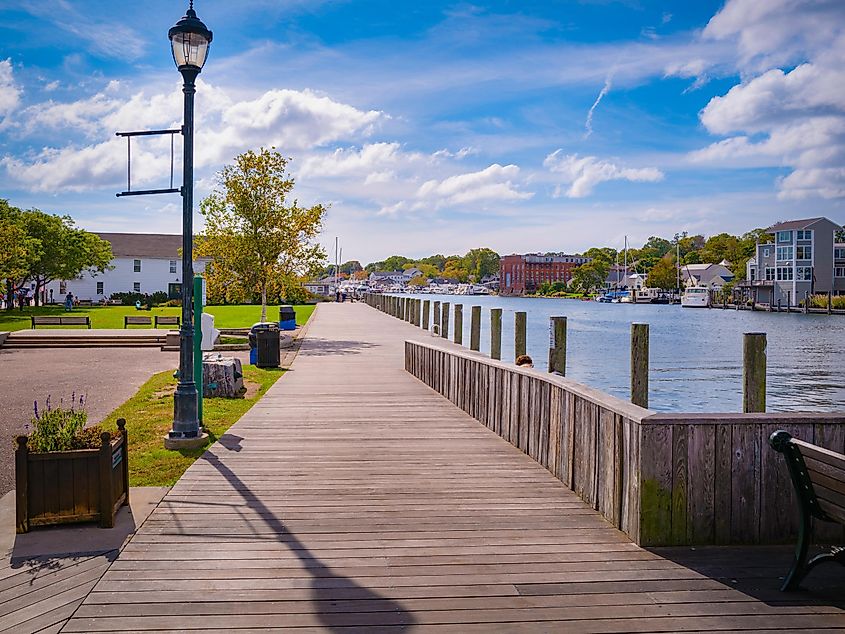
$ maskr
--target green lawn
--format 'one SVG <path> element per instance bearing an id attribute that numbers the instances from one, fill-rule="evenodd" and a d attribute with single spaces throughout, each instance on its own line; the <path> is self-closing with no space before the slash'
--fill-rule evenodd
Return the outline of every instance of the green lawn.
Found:
<path id="1" fill-rule="evenodd" d="M 0 331 L 15 331 L 31 328 L 30 315 L 90 315 L 93 329 L 122 329 L 124 315 L 143 315 L 147 316 L 162 315 L 181 315 L 181 308 L 177 307 L 154 308 L 150 311 L 137 311 L 134 306 L 80 307 L 76 308 L 70 313 L 66 313 L 62 307 L 52 306 L 48 307 L 28 308 L 21 312 L 17 308 L 12 311 L 0 311 Z M 259 321 L 262 307 L 255 305 L 226 305 L 224 306 L 207 306 L 204 311 L 215 315 L 215 328 L 231 328 L 248 327 Z M 298 305 L 294 307 L 298 324 L 305 324 L 313 312 L 315 305 Z M 278 320 L 278 306 L 268 306 L 267 315 L 269 321 Z"/>
<path id="2" fill-rule="evenodd" d="M 136 394 L 107 417 L 101 425 L 107 431 L 116 432 L 116 419 L 125 418 L 129 441 L 130 486 L 172 486 L 192 463 L 254 404 L 285 371 L 278 369 L 260 369 L 247 364 L 244 368 L 244 381 L 252 387 L 247 398 L 206 398 L 203 405 L 204 425 L 209 434 L 209 442 L 202 449 L 173 451 L 164 449 L 163 440 L 171 427 L 173 414 L 173 394 L 176 384 L 172 370 L 156 374 L 144 384 Z"/>

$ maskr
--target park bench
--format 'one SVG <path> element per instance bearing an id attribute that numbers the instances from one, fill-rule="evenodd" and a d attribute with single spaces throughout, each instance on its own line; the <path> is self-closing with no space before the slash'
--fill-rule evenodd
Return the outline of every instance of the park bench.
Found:
<path id="1" fill-rule="evenodd" d="M 56 325 L 63 326 L 77 326 L 84 325 L 91 329 L 90 316 L 31 316 L 31 328 L 34 329 L 38 326 Z"/>
<path id="2" fill-rule="evenodd" d="M 154 318 L 154 327 L 158 328 L 159 324 L 166 325 L 174 325 L 178 327 L 180 324 L 180 316 L 166 316 L 156 315 Z"/>
<path id="3" fill-rule="evenodd" d="M 152 324 L 152 319 L 148 316 L 124 316 L 124 329 L 128 328 L 128 326 L 132 325 L 151 326 Z"/>
<path id="4" fill-rule="evenodd" d="M 835 547 L 808 560 L 808 553 L 812 537 L 811 518 L 845 525 L 845 455 L 793 438 L 788 432 L 780 430 L 773 433 L 770 438 L 770 443 L 775 450 L 784 454 L 798 500 L 800 517 L 798 542 L 794 561 L 781 589 L 785 591 L 797 590 L 804 577 L 817 565 L 827 562 L 837 562 L 845 567 L 845 547 Z"/>

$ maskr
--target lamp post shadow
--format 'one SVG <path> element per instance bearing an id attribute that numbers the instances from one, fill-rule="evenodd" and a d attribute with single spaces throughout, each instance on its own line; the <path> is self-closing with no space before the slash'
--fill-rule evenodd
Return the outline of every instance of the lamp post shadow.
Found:
<path id="1" fill-rule="evenodd" d="M 416 623 L 416 618 L 399 603 L 361 585 L 354 580 L 336 572 L 311 552 L 259 498 L 238 476 L 215 455 L 209 451 L 201 458 L 213 466 L 232 485 L 250 509 L 256 512 L 277 537 L 278 542 L 286 545 L 298 559 L 311 577 L 311 601 L 315 608 L 314 613 L 325 628 L 332 632 L 348 632 L 349 626 L 392 626 L 399 632 L 410 631 Z M 365 623 L 352 612 L 331 610 L 332 606 L 339 603 L 369 605 L 378 604 L 378 609 L 367 608 L 369 618 Z M 241 438 L 233 435 L 221 436 L 221 442 L 227 450 L 239 452 Z M 379 623 L 373 623 L 372 619 L 377 619 Z"/>

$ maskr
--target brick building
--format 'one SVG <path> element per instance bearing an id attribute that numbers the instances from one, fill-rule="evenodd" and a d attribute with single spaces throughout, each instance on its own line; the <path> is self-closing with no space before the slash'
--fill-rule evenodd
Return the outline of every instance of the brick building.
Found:
<path id="1" fill-rule="evenodd" d="M 535 292 L 539 286 L 545 282 L 553 283 L 560 282 L 569 283 L 575 268 L 591 260 L 591 258 L 581 256 L 561 254 L 532 254 L 518 255 L 514 254 L 502 257 L 500 263 L 500 295 L 520 295 Z"/>

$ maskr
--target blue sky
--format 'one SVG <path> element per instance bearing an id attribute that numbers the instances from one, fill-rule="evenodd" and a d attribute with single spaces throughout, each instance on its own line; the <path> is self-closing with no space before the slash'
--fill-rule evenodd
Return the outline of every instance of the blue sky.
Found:
<path id="1" fill-rule="evenodd" d="M 199 0 L 195 9 L 215 35 L 197 94 L 197 201 L 214 187 L 214 174 L 239 152 L 272 144 L 291 157 L 300 202 L 331 202 L 323 242 L 329 246 L 340 235 L 345 257 L 369 261 L 397 253 L 415 256 L 489 246 L 502 253 L 547 250 L 579 251 L 594 245 L 621 246 L 626 234 L 634 245 L 654 234 L 740 232 L 782 219 L 821 214 L 844 222 L 845 177 L 845 4 L 838 0 L 739 0 L 687 3 L 600 0 L 466 3 L 344 2 L 245 0 L 237 3 Z M 179 195 L 116 199 L 125 182 L 125 147 L 114 131 L 178 126 L 181 116 L 181 91 L 165 34 L 186 8 L 174 2 L 115 3 L 63 0 L 8 0 L 0 5 L 0 196 L 19 206 L 69 214 L 91 230 L 180 232 Z M 134 186 L 167 186 L 170 142 L 150 139 L 133 144 Z"/>

